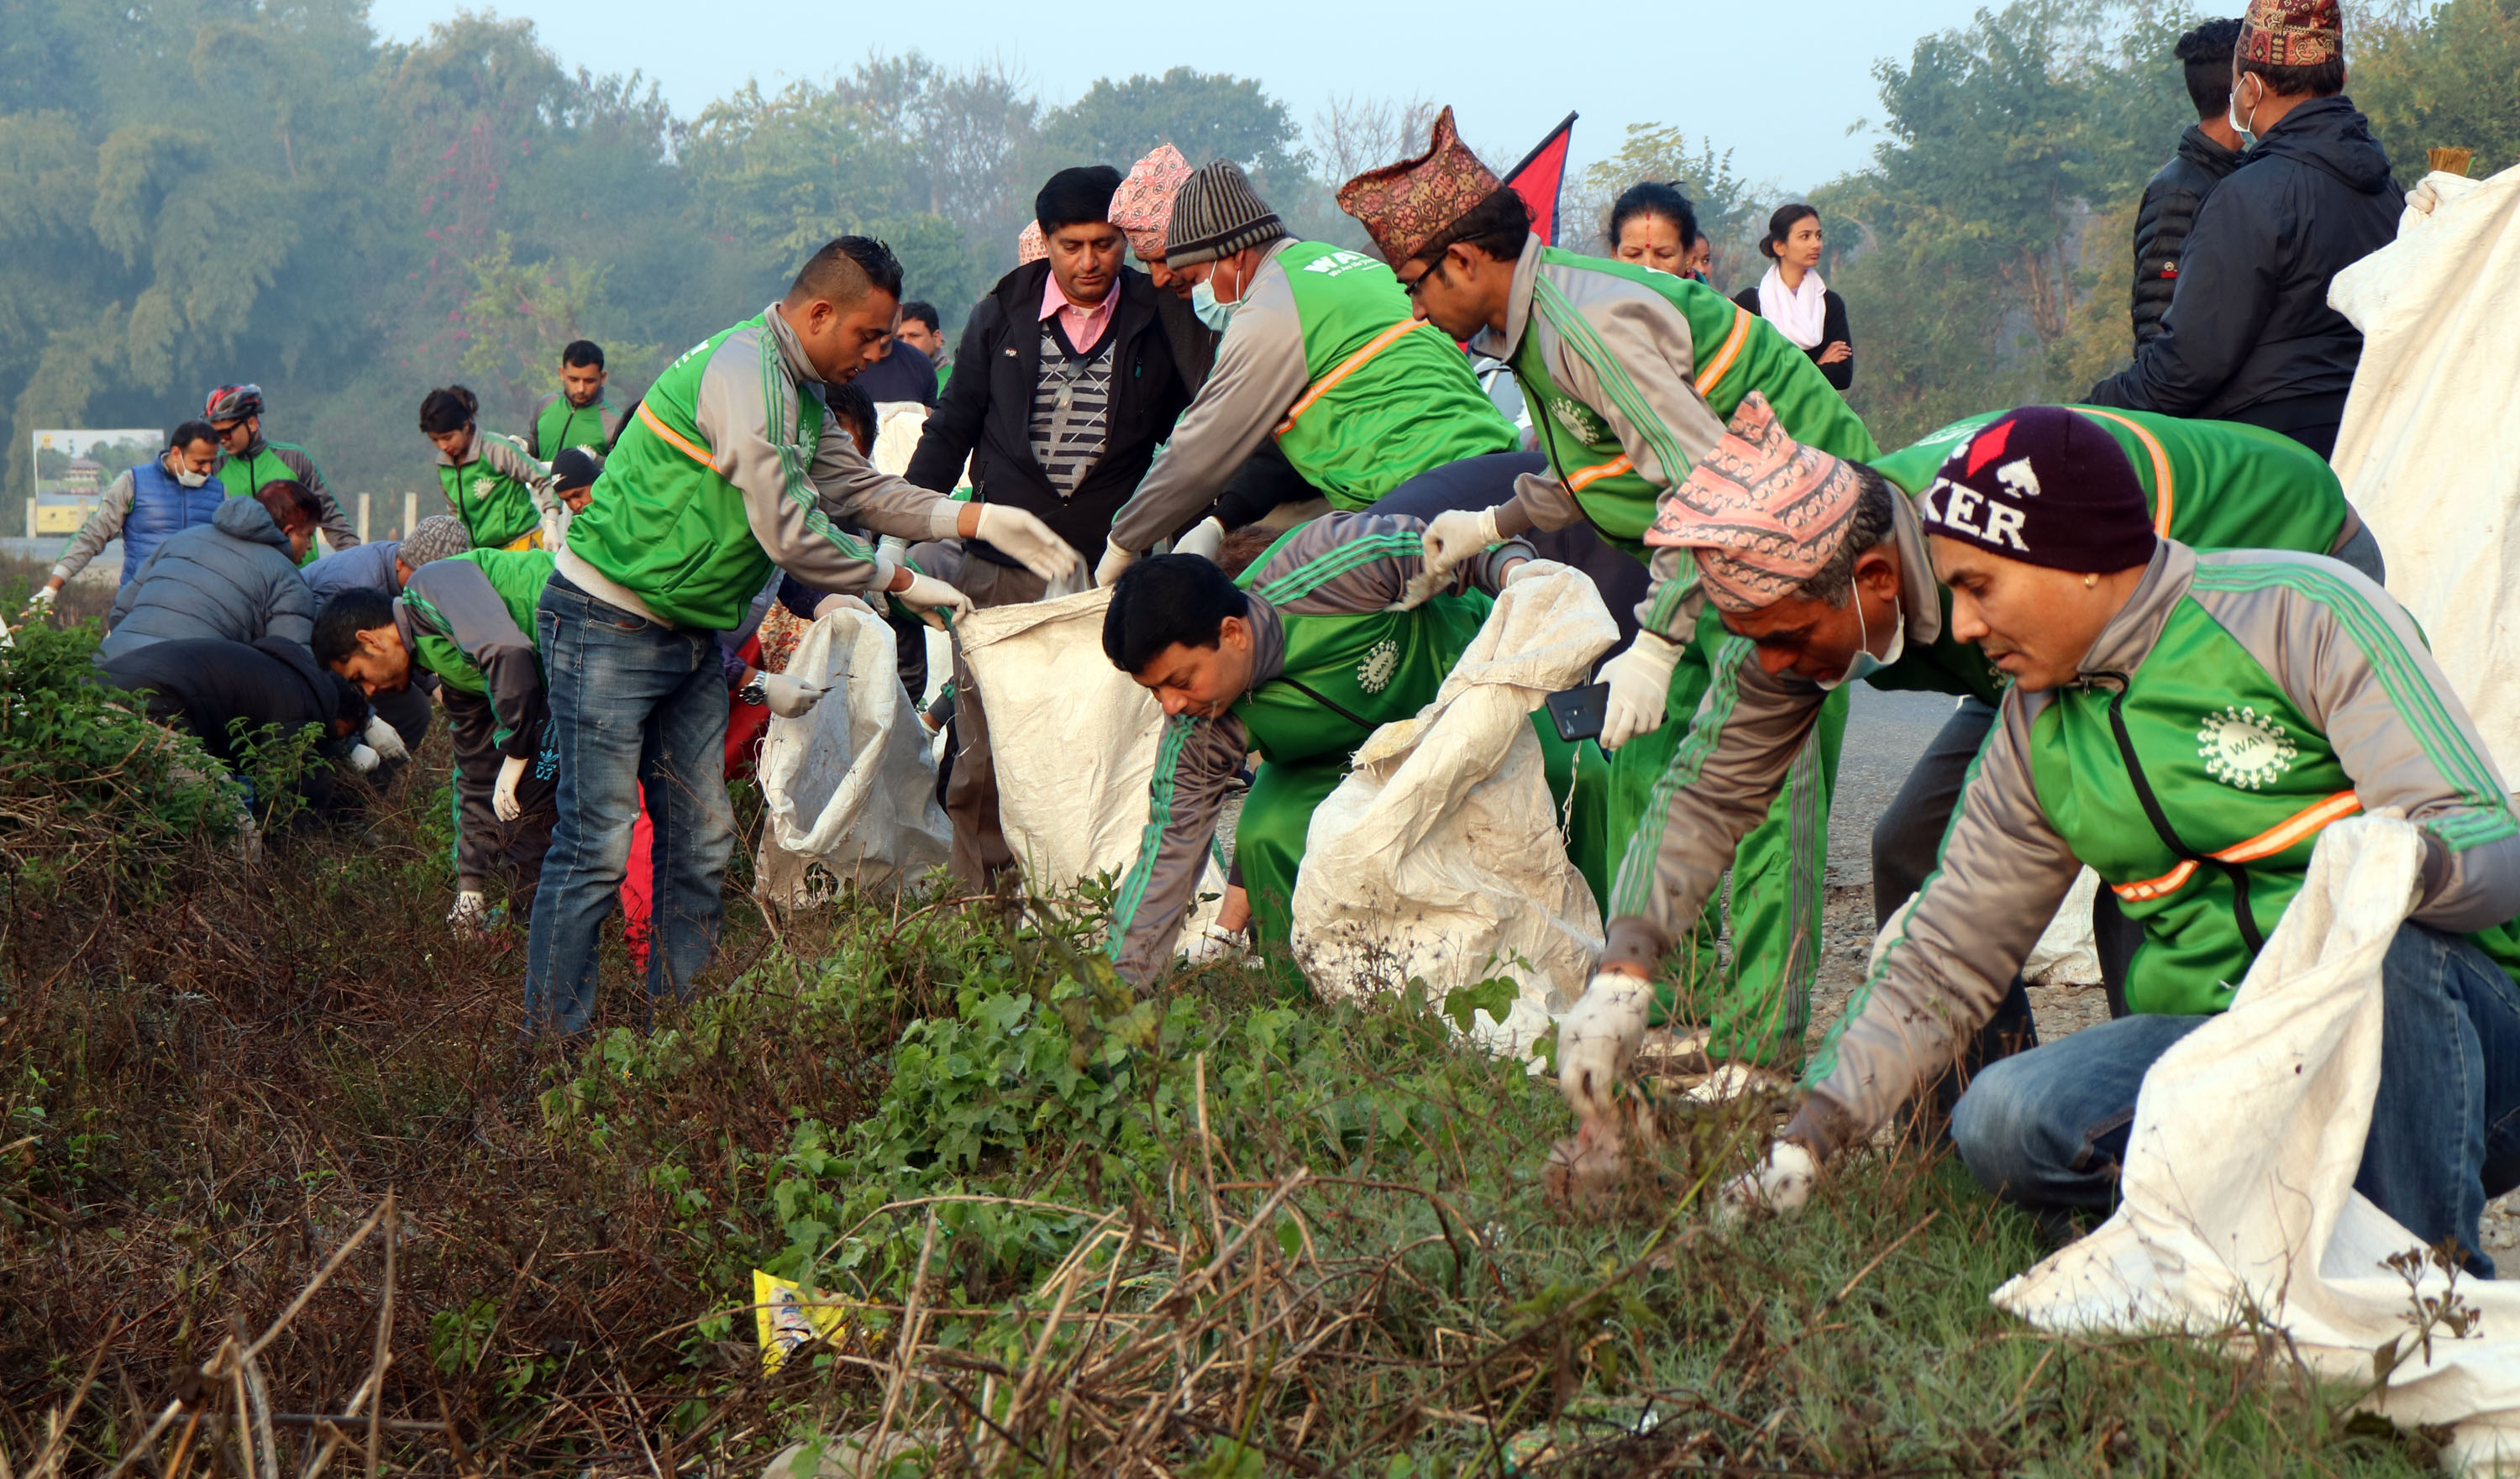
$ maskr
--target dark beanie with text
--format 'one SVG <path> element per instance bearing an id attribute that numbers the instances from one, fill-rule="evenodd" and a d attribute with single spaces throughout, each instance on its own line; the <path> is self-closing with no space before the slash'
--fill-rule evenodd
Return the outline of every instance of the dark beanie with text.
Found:
<path id="1" fill-rule="evenodd" d="M 2116 440 L 2087 417 L 2064 407 L 2033 406 L 2007 412 L 1981 429 L 1941 465 L 1937 478 L 1915 505 L 1927 533 L 1962 541 L 2021 562 L 2084 573 L 2105 573 L 2147 563 L 2157 543 L 2144 492 L 2132 463 Z"/>

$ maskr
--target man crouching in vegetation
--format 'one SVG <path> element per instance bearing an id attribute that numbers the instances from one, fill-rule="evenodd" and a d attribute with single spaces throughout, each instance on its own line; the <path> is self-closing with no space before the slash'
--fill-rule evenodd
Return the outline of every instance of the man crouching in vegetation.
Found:
<path id="1" fill-rule="evenodd" d="M 2061 455 L 2072 419 L 2020 417 L 2005 440 L 1978 436 L 1917 502 L 1939 579 L 1952 591 L 1951 629 L 2012 679 L 1943 844 L 1938 867 L 1804 1078 L 1808 1093 L 1762 1166 L 1725 1190 L 1730 1205 L 1796 1208 L 1830 1156 L 1865 1140 L 1991 1015 L 2084 862 L 2093 867 L 2143 934 L 2125 987 L 2132 1013 L 1991 1065 L 1972 1082 L 1953 1113 L 1952 1138 L 1975 1177 L 1999 1195 L 2052 1215 L 2110 1207 L 2143 1076 L 2171 1045 L 2225 1008 L 2303 881 L 2318 834 L 2332 821 L 2390 808 L 2422 829 L 2425 858 L 2410 911 L 2384 959 L 2381 1074 L 2356 1188 L 2427 1244 L 2457 1237 L 2472 1271 L 2491 1277 L 2477 1229 L 2485 1199 L 2512 1186 L 2520 1105 L 2520 826 L 2475 729 L 2403 608 L 2367 578 L 2332 559 L 2264 550 L 2206 555 L 2154 533 L 2134 479 L 2092 477 Z"/>
<path id="2" fill-rule="evenodd" d="M 530 633 L 537 604 L 554 568 L 554 555 L 542 550 L 474 550 L 433 560 L 413 571 L 399 600 L 372 590 L 347 591 L 326 605 L 317 622 L 313 646 L 317 659 L 372 695 L 405 692 L 416 668 L 439 678 L 455 754 L 458 822 L 456 900 L 447 919 L 458 931 L 485 928 L 492 919 L 486 891 L 494 875 L 506 881 L 513 915 L 527 918 L 556 815 L 557 756 L 551 748 L 543 666 Z"/>

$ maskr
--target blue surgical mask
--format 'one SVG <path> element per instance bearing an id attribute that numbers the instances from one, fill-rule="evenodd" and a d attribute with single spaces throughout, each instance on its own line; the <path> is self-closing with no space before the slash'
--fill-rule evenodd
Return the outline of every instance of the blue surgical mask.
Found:
<path id="1" fill-rule="evenodd" d="M 1900 613 L 1894 625 L 1893 636 L 1884 654 L 1876 657 L 1869 650 L 1868 629 L 1864 619 L 1861 592 L 1854 595 L 1859 622 L 1860 646 L 1848 666 L 1837 678 L 1815 681 L 1822 691 L 1833 691 L 1850 682 L 1865 680 L 1900 660 L 1904 652 L 1904 610 Z"/>
<path id="2" fill-rule="evenodd" d="M 1222 302 L 1216 298 L 1210 280 L 1202 280 L 1193 286 L 1191 300 L 1194 315 L 1205 325 L 1219 334 L 1226 332 L 1235 313 L 1240 305 L 1238 300 L 1234 302 Z"/>

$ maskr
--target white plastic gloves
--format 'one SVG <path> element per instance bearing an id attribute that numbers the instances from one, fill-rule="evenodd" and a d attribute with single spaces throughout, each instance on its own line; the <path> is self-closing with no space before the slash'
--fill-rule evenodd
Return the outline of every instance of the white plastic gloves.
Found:
<path id="1" fill-rule="evenodd" d="M 1173 554 L 1193 554 L 1212 560 L 1216 559 L 1227 531 L 1221 520 L 1211 516 L 1202 520 L 1173 543 Z"/>
<path id="2" fill-rule="evenodd" d="M 48 610 L 52 607 L 58 595 L 58 588 L 48 583 L 37 587 L 28 600 L 26 607 L 29 611 Z"/>
<path id="3" fill-rule="evenodd" d="M 1210 923 L 1182 943 L 1177 952 L 1188 964 L 1197 964 L 1242 956 L 1246 943 L 1244 933 Z"/>
<path id="4" fill-rule="evenodd" d="M 396 730 L 380 716 L 371 715 L 362 736 L 363 741 L 384 758 L 397 761 L 406 761 L 411 758 L 407 746 Z"/>
<path id="5" fill-rule="evenodd" d="M 347 762 L 356 773 L 365 774 L 374 772 L 382 762 L 377 750 L 364 743 L 358 743 L 353 745 L 347 756 Z"/>
<path id="6" fill-rule="evenodd" d="M 1715 1215 L 1718 1226 L 1732 1227 L 1753 1212 L 1789 1213 L 1800 1209 L 1808 1200 L 1820 1173 L 1819 1163 L 1809 1150 L 1798 1143 L 1781 1140 L 1773 1143 L 1765 1159 L 1757 1166 L 1729 1183 L 1719 1190 Z"/>
<path id="7" fill-rule="evenodd" d="M 942 580 L 913 570 L 911 585 L 888 594 L 927 625 L 943 631 L 950 620 L 969 615 L 973 607 L 969 597 L 954 586 Z"/>
<path id="8" fill-rule="evenodd" d="M 527 767 L 527 761 L 520 757 L 505 757 L 493 788 L 492 803 L 494 814 L 500 822 L 514 823 L 521 816 L 521 806 L 517 793 L 518 786 Z"/>
<path id="9" fill-rule="evenodd" d="M 785 673 L 763 673 L 762 679 L 765 703 L 773 714 L 783 718 L 799 718 L 810 712 L 826 694 L 827 690 L 824 686 L 807 683 Z"/>
<path id="10" fill-rule="evenodd" d="M 459 935 L 482 931 L 488 927 L 491 916 L 484 896 L 480 891 L 460 891 L 446 919 L 448 923 Z"/>
<path id="11" fill-rule="evenodd" d="M 1578 1116 L 1588 1121 L 1609 1113 L 1616 1086 L 1626 1077 L 1647 1027 L 1652 992 L 1651 981 L 1620 972 L 1596 972 L 1584 995 L 1559 1022 L 1556 1058 L 1561 1091 Z"/>
<path id="12" fill-rule="evenodd" d="M 974 536 L 1001 550 L 1047 583 L 1073 572 L 1082 561 L 1075 549 L 1039 518 L 1025 510 L 1004 505 L 980 504 Z"/>
<path id="13" fill-rule="evenodd" d="M 1095 584 L 1099 587 L 1108 587 L 1116 583 L 1121 574 L 1140 558 L 1136 553 L 1127 550 L 1106 539 L 1106 550 L 1095 570 Z"/>
<path id="14" fill-rule="evenodd" d="M 1669 684 L 1683 648 L 1652 633 L 1641 630 L 1628 649 L 1604 665 L 1599 676 L 1609 685 L 1603 728 L 1598 741 L 1601 749 L 1614 751 L 1635 738 L 1657 729 L 1665 722 Z"/>
<path id="15" fill-rule="evenodd" d="M 1439 514 L 1428 524 L 1422 536 L 1422 557 L 1425 574 L 1438 585 L 1462 565 L 1502 539 L 1495 508 L 1475 512 L 1450 511 Z"/>

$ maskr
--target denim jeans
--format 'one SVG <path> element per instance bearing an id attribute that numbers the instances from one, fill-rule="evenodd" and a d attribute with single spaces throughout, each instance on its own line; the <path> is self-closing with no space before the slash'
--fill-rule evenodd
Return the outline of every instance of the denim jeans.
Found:
<path id="1" fill-rule="evenodd" d="M 535 903 L 527 954 L 526 1013 L 528 1031 L 575 1035 L 588 1027 L 598 993 L 599 930 L 612 909 L 625 873 L 643 791 L 653 822 L 653 903 L 647 985 L 650 1000 L 684 996 L 715 945 L 722 919 L 721 889 L 735 835 L 724 779 L 723 751 L 729 705 L 716 633 L 670 630 L 599 601 L 556 574 L 541 598 L 535 621 L 560 763 L 558 814 Z"/>
<path id="2" fill-rule="evenodd" d="M 2485 1200 L 2520 1183 L 2520 988 L 2473 943 L 2409 922 L 2402 926 L 2384 958 L 2381 1072 L 2356 1188 L 2429 1245 L 2453 1234 L 2465 1246 L 2469 1271 L 2491 1277 L 2494 1265 L 2482 1252 L 2478 1226 Z M 1960 1100 L 1953 1118 L 1953 1138 L 1972 1173 L 1991 1192 L 2029 1206 L 2107 1208 L 2113 1203 L 2140 1081 L 2155 1059 L 2207 1017 L 2134 1015 L 2092 1027 L 1985 1068 Z"/>

